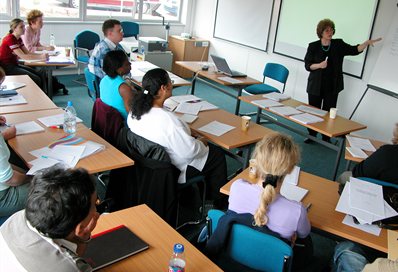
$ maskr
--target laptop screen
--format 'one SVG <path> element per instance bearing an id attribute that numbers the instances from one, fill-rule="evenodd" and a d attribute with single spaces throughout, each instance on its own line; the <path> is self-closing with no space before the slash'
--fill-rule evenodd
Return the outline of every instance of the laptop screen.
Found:
<path id="1" fill-rule="evenodd" d="M 226 74 L 230 75 L 232 74 L 231 70 L 228 65 L 225 59 L 214 55 L 211 55 L 211 59 L 212 58 L 217 69 L 217 70 Z"/>

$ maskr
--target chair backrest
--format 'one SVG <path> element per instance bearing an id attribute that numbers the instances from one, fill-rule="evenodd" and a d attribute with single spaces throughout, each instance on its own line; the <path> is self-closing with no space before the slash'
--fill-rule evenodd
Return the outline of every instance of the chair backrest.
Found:
<path id="1" fill-rule="evenodd" d="M 135 22 L 127 21 L 122 21 L 121 24 L 123 31 L 124 38 L 125 37 L 130 37 L 134 36 L 137 40 L 138 39 L 139 31 L 139 24 Z"/>
<path id="2" fill-rule="evenodd" d="M 283 241 L 273 236 L 240 224 L 234 224 L 230 233 L 226 251 L 228 256 L 234 260 L 252 269 L 263 271 L 290 271 L 291 264 L 293 255 L 293 251 L 291 247 Z M 207 215 L 211 220 L 210 229 L 213 233 L 216 228 L 219 220 L 224 214 L 224 212 L 216 210 L 210 210 Z"/>
<path id="3" fill-rule="evenodd" d="M 123 126 L 124 128 L 124 119 L 118 111 L 112 107 L 106 104 L 99 98 L 97 98 L 93 106 L 91 126 L 92 130 L 97 134 L 113 145 L 117 142 L 117 138 L 120 131 Z"/>
<path id="4" fill-rule="evenodd" d="M 86 82 L 88 89 L 88 93 L 90 97 L 94 100 L 98 98 L 100 98 L 100 93 L 99 86 L 100 78 L 94 74 L 89 71 L 88 67 L 87 66 L 84 70 L 84 71 Z"/>
<path id="5" fill-rule="evenodd" d="M 264 76 L 263 80 L 264 82 L 266 77 L 267 77 L 280 82 L 283 84 L 283 89 L 282 93 L 284 92 L 287 79 L 289 74 L 289 70 L 284 66 L 280 64 L 276 63 L 267 63 L 264 69 L 263 76 Z"/>
<path id="6" fill-rule="evenodd" d="M 100 36 L 96 33 L 92 31 L 88 30 L 84 30 L 75 35 L 74 42 L 73 42 L 75 50 L 74 49 L 75 56 L 75 60 L 76 58 L 79 62 L 79 49 L 83 49 L 87 50 L 87 52 L 94 49 L 95 45 L 100 41 Z"/>

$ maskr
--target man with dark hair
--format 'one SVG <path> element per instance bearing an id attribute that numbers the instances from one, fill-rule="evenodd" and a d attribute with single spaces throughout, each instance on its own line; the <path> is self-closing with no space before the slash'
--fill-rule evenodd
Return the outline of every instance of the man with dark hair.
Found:
<path id="1" fill-rule="evenodd" d="M 122 47 L 119 43 L 123 40 L 123 30 L 120 21 L 113 19 L 108 19 L 103 23 L 102 30 L 105 38 L 98 43 L 95 47 L 90 57 L 88 67 L 91 73 L 95 74 L 97 76 L 102 79 L 105 75 L 103 68 L 103 60 L 105 56 L 109 51 L 118 50 L 122 50 L 124 51 Z"/>
<path id="2" fill-rule="evenodd" d="M 5 222 L 0 228 L 0 271 L 35 271 L 39 272 L 50 271 L 66 272 L 73 271 L 91 271 L 92 269 L 81 257 L 85 250 L 88 242 L 91 238 L 91 233 L 95 227 L 99 216 L 96 210 L 96 201 L 97 197 L 94 179 L 83 169 L 67 170 L 54 166 L 42 173 L 35 176 L 30 189 L 25 209 L 16 213 Z"/>

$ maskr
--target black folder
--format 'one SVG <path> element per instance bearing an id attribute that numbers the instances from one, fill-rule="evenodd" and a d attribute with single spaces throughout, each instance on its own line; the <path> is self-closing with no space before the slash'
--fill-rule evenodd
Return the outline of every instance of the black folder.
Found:
<path id="1" fill-rule="evenodd" d="M 92 240 L 88 244 L 86 251 L 83 257 L 92 267 L 94 271 L 99 269 L 149 248 L 148 244 L 142 240 L 124 225 L 121 225 L 92 236 Z"/>

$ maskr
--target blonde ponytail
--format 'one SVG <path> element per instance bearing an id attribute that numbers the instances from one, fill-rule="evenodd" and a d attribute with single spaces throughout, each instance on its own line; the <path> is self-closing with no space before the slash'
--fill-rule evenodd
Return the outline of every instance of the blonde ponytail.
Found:
<path id="1" fill-rule="evenodd" d="M 266 215 L 269 206 L 274 200 L 276 196 L 276 192 L 274 187 L 272 185 L 268 184 L 267 184 L 264 189 L 261 195 L 260 200 L 260 204 L 254 215 L 254 225 L 260 227 L 266 225 L 268 221 L 268 217 Z"/>

